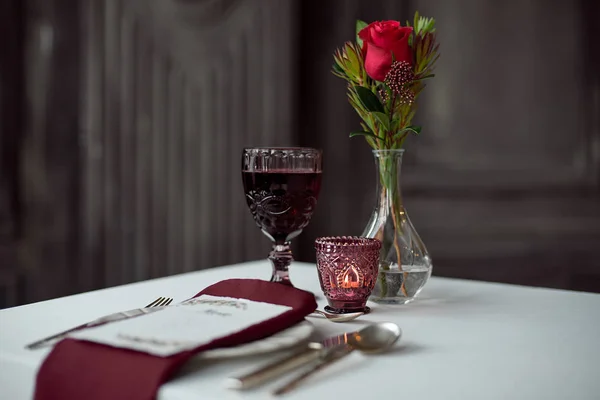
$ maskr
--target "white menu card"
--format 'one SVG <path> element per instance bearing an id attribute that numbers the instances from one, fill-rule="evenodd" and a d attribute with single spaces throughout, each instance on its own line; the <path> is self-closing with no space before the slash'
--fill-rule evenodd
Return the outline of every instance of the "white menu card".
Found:
<path id="1" fill-rule="evenodd" d="M 291 309 L 291 307 L 242 299 L 204 295 L 169 307 L 162 310 L 136 317 L 73 333 L 70 337 L 104 344 L 115 347 L 126 348 L 165 357 L 203 345 L 221 337 L 227 336 L 277 316 Z"/>

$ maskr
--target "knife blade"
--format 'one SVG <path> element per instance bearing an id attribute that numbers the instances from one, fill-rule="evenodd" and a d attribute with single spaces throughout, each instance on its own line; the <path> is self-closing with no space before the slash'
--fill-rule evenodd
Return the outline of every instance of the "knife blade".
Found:
<path id="1" fill-rule="evenodd" d="M 356 335 L 358 331 L 349 333 L 345 333 L 329 337 L 319 342 L 309 342 L 306 346 L 286 357 L 279 359 L 245 375 L 228 378 L 225 383 L 226 387 L 230 389 L 243 390 L 253 388 L 281 376 L 290 371 L 318 360 L 325 360 L 342 347 L 346 347 L 349 337 Z"/>
<path id="2" fill-rule="evenodd" d="M 131 318 L 156 311 L 166 308 L 164 307 L 151 307 L 149 308 L 143 308 L 128 310 L 107 315 L 69 329 L 36 341 L 25 346 L 27 349 L 32 350 L 53 344 L 67 336 L 69 334 L 84 329 L 94 327 L 105 324 Z"/>

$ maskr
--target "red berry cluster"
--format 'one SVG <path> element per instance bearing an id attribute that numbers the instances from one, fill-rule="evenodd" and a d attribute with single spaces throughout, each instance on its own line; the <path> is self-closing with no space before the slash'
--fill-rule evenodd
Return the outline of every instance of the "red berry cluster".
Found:
<path id="1" fill-rule="evenodd" d="M 395 92 L 400 103 L 411 104 L 414 102 L 415 97 L 414 92 L 407 87 L 407 85 L 414 80 L 414 74 L 411 65 L 405 61 L 394 61 L 392 64 L 390 69 L 385 78 L 385 82 L 394 94 Z"/>

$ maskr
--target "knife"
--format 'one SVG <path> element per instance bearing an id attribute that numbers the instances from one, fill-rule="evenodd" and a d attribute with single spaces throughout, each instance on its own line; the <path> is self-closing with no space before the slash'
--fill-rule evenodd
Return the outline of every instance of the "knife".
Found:
<path id="1" fill-rule="evenodd" d="M 319 342 L 310 342 L 300 350 L 286 357 L 279 359 L 245 375 L 229 378 L 225 382 L 227 388 L 231 389 L 242 390 L 250 389 L 265 383 L 270 380 L 277 378 L 294 369 L 318 360 L 323 361 L 327 360 L 337 353 L 341 348 L 345 348 L 349 337 L 356 335 L 358 331 L 341 334 L 330 337 Z"/>
<path id="2" fill-rule="evenodd" d="M 47 337 L 24 346 L 28 349 L 32 350 L 56 343 L 58 340 L 62 339 L 69 334 L 86 328 L 94 327 L 105 324 L 105 323 L 114 322 L 139 316 L 163 309 L 166 307 L 151 307 L 149 308 L 142 308 L 119 312 L 104 316 L 91 321 Z"/>

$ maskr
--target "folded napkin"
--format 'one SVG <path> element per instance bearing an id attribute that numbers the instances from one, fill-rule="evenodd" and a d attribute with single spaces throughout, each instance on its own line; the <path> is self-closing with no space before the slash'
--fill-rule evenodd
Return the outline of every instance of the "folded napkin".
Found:
<path id="1" fill-rule="evenodd" d="M 166 357 L 161 357 L 128 349 L 112 347 L 98 343 L 67 338 L 58 343 L 42 364 L 37 376 L 34 400 L 104 400 L 108 399 L 149 400 L 154 399 L 161 384 L 168 380 L 185 362 L 197 353 L 215 348 L 234 346 L 265 338 L 294 325 L 300 322 L 317 307 L 313 294 L 302 290 L 277 283 L 251 279 L 232 279 L 217 283 L 203 290 L 195 296 L 206 295 L 243 299 L 292 307 L 288 310 L 272 318 L 227 336 L 221 337 L 201 346 Z"/>

